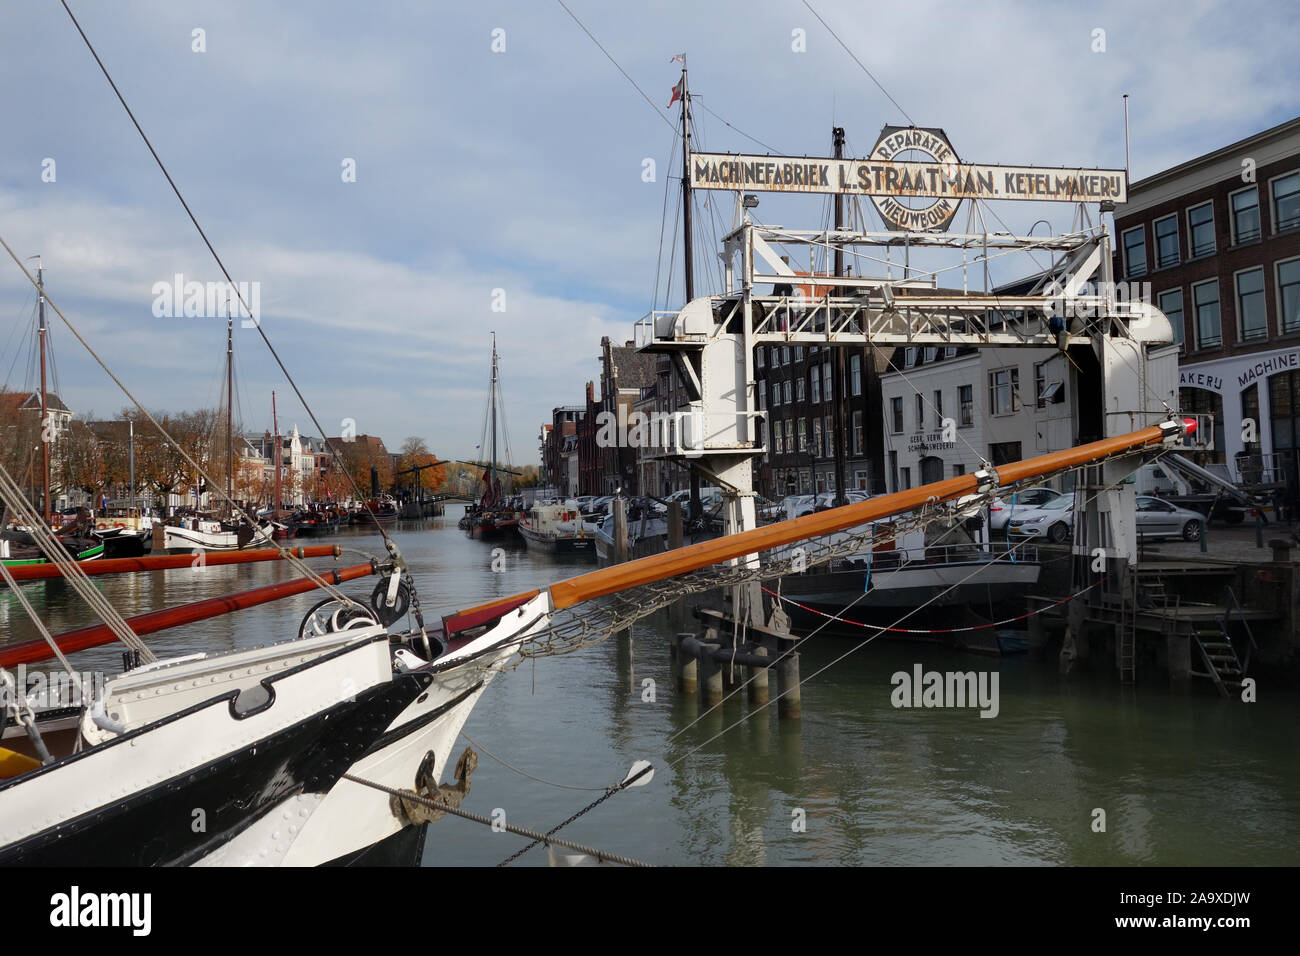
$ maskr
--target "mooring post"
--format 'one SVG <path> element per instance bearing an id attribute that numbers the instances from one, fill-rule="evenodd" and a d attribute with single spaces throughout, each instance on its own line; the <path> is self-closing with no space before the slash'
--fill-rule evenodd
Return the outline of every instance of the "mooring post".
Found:
<path id="1" fill-rule="evenodd" d="M 1200 531 L 1199 538 L 1200 550 L 1203 554 L 1207 552 L 1208 536 L 1208 518 L 1203 516 L 1200 521 Z"/>
<path id="2" fill-rule="evenodd" d="M 782 719 L 801 719 L 801 695 L 798 653 L 792 650 L 798 641 L 792 636 L 778 638 L 778 654 L 782 655 L 777 664 L 778 717 Z"/>
<path id="3" fill-rule="evenodd" d="M 667 546 L 669 550 L 680 548 L 683 543 L 683 523 L 681 502 L 675 500 L 669 503 L 667 515 Z"/>
<path id="4" fill-rule="evenodd" d="M 768 703 L 770 698 L 769 689 L 768 668 L 755 666 L 748 668 L 748 700 L 751 705 L 764 705 Z M 760 657 L 768 657 L 767 647 L 758 646 L 753 649 L 752 653 Z"/>
<path id="5" fill-rule="evenodd" d="M 614 540 L 614 563 L 625 563 L 628 557 L 627 548 L 627 530 L 626 507 L 625 499 L 620 496 L 615 498 L 611 505 L 613 510 L 614 522 L 613 536 Z"/>
<path id="6" fill-rule="evenodd" d="M 713 657 L 714 652 L 720 649 L 720 645 L 717 641 L 717 631 L 708 627 L 700 647 L 700 664 L 702 672 L 702 686 L 705 706 L 712 707 L 721 703 L 724 695 L 722 668 Z"/>
<path id="7" fill-rule="evenodd" d="M 695 639 L 692 633 L 679 633 L 674 637 L 673 642 L 676 655 L 675 667 L 677 678 L 678 688 L 684 694 L 695 694 L 698 689 L 698 662 L 692 650 L 688 648 L 684 642 Z"/>

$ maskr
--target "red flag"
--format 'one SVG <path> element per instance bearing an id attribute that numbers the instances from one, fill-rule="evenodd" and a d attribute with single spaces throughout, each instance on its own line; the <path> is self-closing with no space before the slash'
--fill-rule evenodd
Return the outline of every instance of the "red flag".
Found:
<path id="1" fill-rule="evenodd" d="M 672 88 L 672 97 L 668 105 L 668 109 L 672 107 L 674 103 L 680 99 L 682 94 L 682 88 L 684 80 L 679 80 L 678 84 Z"/>

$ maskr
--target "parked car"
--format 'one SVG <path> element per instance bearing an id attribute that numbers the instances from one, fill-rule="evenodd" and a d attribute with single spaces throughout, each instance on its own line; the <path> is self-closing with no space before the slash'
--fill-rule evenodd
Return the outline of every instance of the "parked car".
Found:
<path id="1" fill-rule="evenodd" d="M 1014 513 L 1018 515 L 1022 509 L 1038 507 L 1058 498 L 1063 494 L 1048 487 L 1032 487 L 1018 492 L 1007 498 L 995 498 L 989 508 L 989 528 L 994 533 L 1004 533 L 1008 523 Z"/>
<path id="2" fill-rule="evenodd" d="M 1136 500 L 1136 521 L 1138 534 L 1145 537 L 1178 537 L 1188 541 L 1198 540 L 1201 532 L 1201 524 L 1205 517 L 1201 513 L 1175 505 L 1163 499 L 1152 496 L 1138 496 Z"/>
<path id="3" fill-rule="evenodd" d="M 1008 536 L 1029 537 L 1045 536 L 1054 543 L 1063 543 L 1072 537 L 1073 525 L 1074 494 L 1059 496 L 1040 505 L 1021 508 L 1017 507 L 1006 525 Z"/>
<path id="4" fill-rule="evenodd" d="M 1153 496 L 1137 496 L 1135 507 L 1135 523 L 1138 536 L 1145 538 L 1172 537 L 1194 542 L 1200 537 L 1203 515 Z M 1009 534 L 1029 538 L 1043 535 L 1055 543 L 1063 543 L 1073 536 L 1074 495 L 1065 495 L 1024 512 L 1017 511 L 1008 524 Z"/>

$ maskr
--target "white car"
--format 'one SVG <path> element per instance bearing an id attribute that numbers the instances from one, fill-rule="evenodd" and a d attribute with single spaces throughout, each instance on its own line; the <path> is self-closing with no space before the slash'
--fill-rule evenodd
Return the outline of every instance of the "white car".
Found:
<path id="1" fill-rule="evenodd" d="M 992 532 L 1003 533 L 1013 515 L 1020 516 L 1023 510 L 1035 508 L 1061 497 L 1062 493 L 1047 487 L 1031 487 L 1018 492 L 1006 498 L 995 498 L 989 508 L 989 527 Z"/>
<path id="2" fill-rule="evenodd" d="M 1074 512 L 1074 494 L 1057 497 L 1037 506 L 1017 507 L 1006 525 L 1008 536 L 1031 538 L 1044 535 L 1053 543 L 1063 543 L 1072 537 Z"/>

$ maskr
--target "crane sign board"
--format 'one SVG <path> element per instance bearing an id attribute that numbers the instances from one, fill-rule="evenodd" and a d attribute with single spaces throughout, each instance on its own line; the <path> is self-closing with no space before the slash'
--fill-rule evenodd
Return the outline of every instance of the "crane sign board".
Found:
<path id="1" fill-rule="evenodd" d="M 891 231 L 946 231 L 963 199 L 1126 203 L 1128 178 L 1125 170 L 988 165 L 961 162 L 942 129 L 886 126 L 866 159 L 765 156 L 739 154 L 691 153 L 691 188 L 752 191 L 848 194 L 869 197 Z M 928 205 L 910 206 L 903 199 L 933 199 Z"/>

